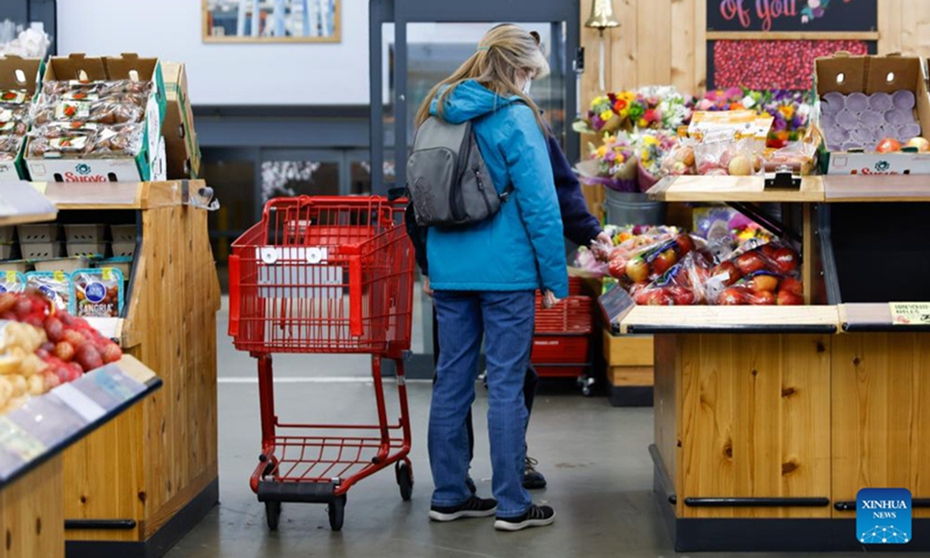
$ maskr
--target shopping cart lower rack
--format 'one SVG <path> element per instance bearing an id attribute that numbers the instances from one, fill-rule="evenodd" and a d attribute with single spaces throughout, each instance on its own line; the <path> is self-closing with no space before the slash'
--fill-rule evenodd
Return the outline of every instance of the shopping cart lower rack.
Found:
<path id="1" fill-rule="evenodd" d="M 403 500 L 410 500 L 414 478 L 409 457 L 411 438 L 403 359 L 410 347 L 413 294 L 414 257 L 402 220 L 403 200 L 392 202 L 380 197 L 303 197 L 274 199 L 265 206 L 262 220 L 235 241 L 229 261 L 230 333 L 237 349 L 249 352 L 258 362 L 262 449 L 249 485 L 266 507 L 267 525 L 274 531 L 278 525 L 282 502 L 327 503 L 331 528 L 338 531 L 342 528 L 347 491 L 359 481 L 393 464 Z M 378 424 L 302 424 L 281 422 L 274 409 L 272 353 L 370 353 Z M 400 418 L 393 425 L 387 418 L 381 371 L 382 358 L 392 359 L 396 365 Z"/>

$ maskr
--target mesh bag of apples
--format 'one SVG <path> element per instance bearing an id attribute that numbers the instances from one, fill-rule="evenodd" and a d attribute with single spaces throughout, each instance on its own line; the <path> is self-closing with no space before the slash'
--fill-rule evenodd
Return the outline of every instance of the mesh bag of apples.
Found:
<path id="1" fill-rule="evenodd" d="M 795 249 L 780 242 L 749 242 L 737 250 L 727 249 L 688 234 L 681 233 L 672 238 L 660 239 L 632 254 L 628 251 L 613 251 L 610 256 L 609 273 L 627 290 L 637 305 L 803 305 L 803 290 L 800 280 L 800 257 Z"/>
<path id="2" fill-rule="evenodd" d="M 122 353 L 118 345 L 103 336 L 86 321 L 59 309 L 37 290 L 29 290 L 23 293 L 0 293 L 0 414 L 17 408 L 30 396 L 40 395 L 63 383 L 74 381 L 85 373 L 121 359 Z"/>

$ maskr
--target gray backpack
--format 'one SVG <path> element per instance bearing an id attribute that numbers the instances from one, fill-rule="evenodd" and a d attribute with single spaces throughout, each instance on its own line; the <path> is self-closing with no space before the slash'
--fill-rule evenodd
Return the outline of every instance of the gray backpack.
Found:
<path id="1" fill-rule="evenodd" d="M 511 185 L 500 194 L 493 183 L 477 144 L 471 121 L 460 124 L 451 124 L 434 115 L 424 122 L 417 131 L 413 152 L 407 160 L 407 184 L 416 219 L 417 225 L 424 227 L 460 227 L 475 224 L 491 217 L 497 213 L 513 191 Z"/>

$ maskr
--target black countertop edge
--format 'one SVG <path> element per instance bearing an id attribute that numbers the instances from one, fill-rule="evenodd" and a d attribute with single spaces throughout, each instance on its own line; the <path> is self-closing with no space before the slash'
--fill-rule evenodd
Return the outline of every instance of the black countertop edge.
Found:
<path id="1" fill-rule="evenodd" d="M 128 409 L 161 387 L 164 382 L 156 376 L 144 384 L 147 389 L 121 404 L 103 417 L 89 424 L 51 447 L 40 456 L 25 464 L 8 477 L 0 478 L 0 491 L 16 482 L 20 478 L 36 469 L 47 461 L 65 450 Z"/>

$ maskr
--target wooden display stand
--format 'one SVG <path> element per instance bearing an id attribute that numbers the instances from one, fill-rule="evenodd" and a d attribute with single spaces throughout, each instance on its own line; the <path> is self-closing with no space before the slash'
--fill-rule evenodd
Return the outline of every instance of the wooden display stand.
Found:
<path id="1" fill-rule="evenodd" d="M 68 558 L 96 556 L 146 557 L 163 555 L 218 502 L 215 315 L 220 305 L 220 291 L 208 235 L 207 212 L 191 202 L 204 184 L 195 180 L 157 183 L 48 184 L 44 194 L 58 205 L 60 220 L 102 222 L 129 217 L 138 224 L 139 235 L 124 316 L 114 328 L 124 350 L 161 374 L 164 389 L 68 450 L 64 457 L 64 489 Z"/>
<path id="2" fill-rule="evenodd" d="M 65 527 L 66 523 L 63 498 L 65 479 L 63 468 L 64 456 L 63 451 L 128 409 L 140 400 L 161 387 L 161 382 L 154 373 L 131 356 L 124 356 L 122 360 L 106 368 L 118 368 L 122 375 L 130 377 L 145 385 L 138 394 L 127 396 L 119 406 L 82 426 L 66 438 L 56 441 L 43 438 L 44 452 L 23 464 L 9 477 L 0 481 L 0 558 L 32 558 L 37 557 L 60 558 L 65 557 Z M 99 369 L 88 374 L 109 374 L 113 371 Z M 93 386 L 99 385 L 89 378 L 80 378 Z M 81 388 L 72 388 L 71 393 L 79 393 Z M 105 454 L 96 456 L 101 460 L 107 459 Z M 54 390 L 48 397 L 54 397 Z"/>
<path id="3" fill-rule="evenodd" d="M 615 334 L 655 334 L 655 443 L 650 449 L 655 465 L 655 489 L 659 508 L 668 524 L 678 552 L 872 550 L 858 541 L 855 524 L 856 496 L 861 488 L 907 488 L 913 496 L 913 534 L 906 550 L 930 551 L 930 333 L 927 326 L 893 326 L 889 305 L 880 298 L 925 296 L 928 277 L 917 275 L 923 283 L 867 283 L 857 269 L 861 257 L 874 263 L 869 250 L 880 251 L 904 267 L 899 273 L 912 276 L 927 254 L 899 246 L 909 239 L 894 236 L 902 222 L 918 223 L 917 237 L 930 227 L 915 217 L 927 210 L 909 204 L 930 200 L 927 177 L 808 178 L 800 192 L 764 192 L 760 179 L 688 179 L 663 182 L 650 193 L 659 200 L 684 202 L 735 199 L 749 203 L 777 200 L 802 204 L 805 290 L 810 307 L 635 307 L 626 309 L 615 324 Z M 849 237 L 858 226 L 875 240 L 870 246 Z M 849 204 L 863 200 L 901 203 L 896 208 Z M 830 209 L 835 209 L 834 236 L 831 240 Z"/>
<path id="4" fill-rule="evenodd" d="M 0 494 L 0 532 L 4 538 L 0 543 L 0 558 L 64 557 L 65 553 L 64 528 L 64 516 L 61 498 L 63 488 L 62 455 L 57 455 L 5 488 Z"/>

